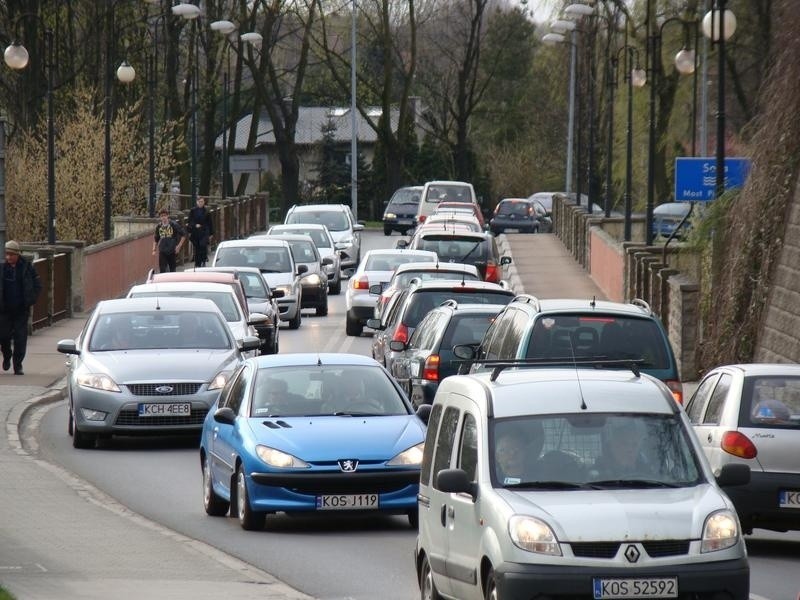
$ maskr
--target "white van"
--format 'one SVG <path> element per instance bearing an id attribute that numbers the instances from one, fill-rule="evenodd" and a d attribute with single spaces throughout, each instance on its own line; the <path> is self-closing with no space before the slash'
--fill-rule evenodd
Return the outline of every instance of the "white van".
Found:
<path id="1" fill-rule="evenodd" d="M 452 181 L 442 180 L 440 181 L 430 181 L 424 184 L 415 221 L 417 226 L 423 224 L 429 216 L 433 214 L 440 202 L 461 202 L 479 204 L 475 191 L 471 183 L 459 181 Z"/>
<path id="2" fill-rule="evenodd" d="M 720 486 L 746 484 L 750 474 L 747 464 L 725 465 L 716 480 L 685 414 L 663 382 L 634 370 L 626 372 L 588 368 L 556 369 L 541 365 L 531 368 L 499 362 L 491 373 L 449 376 L 440 383 L 429 415 L 418 500 L 419 528 L 415 557 L 421 598 L 458 600 L 592 598 L 599 600 L 630 598 L 675 598 L 747 600 L 749 593 L 749 569 L 745 546 L 735 508 Z"/>

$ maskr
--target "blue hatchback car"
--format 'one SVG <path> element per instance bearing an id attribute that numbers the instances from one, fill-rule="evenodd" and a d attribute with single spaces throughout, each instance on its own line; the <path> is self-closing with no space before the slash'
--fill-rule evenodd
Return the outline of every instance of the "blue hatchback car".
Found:
<path id="1" fill-rule="evenodd" d="M 247 531 L 263 528 L 267 513 L 345 512 L 406 514 L 412 527 L 417 527 L 417 496 L 425 433 L 425 426 L 398 385 L 378 362 L 364 356 L 349 354 L 308 354 L 266 355 L 246 360 L 231 378 L 204 422 L 200 450 L 204 492 L 204 507 L 208 515 L 222 516 L 230 511 Z"/>

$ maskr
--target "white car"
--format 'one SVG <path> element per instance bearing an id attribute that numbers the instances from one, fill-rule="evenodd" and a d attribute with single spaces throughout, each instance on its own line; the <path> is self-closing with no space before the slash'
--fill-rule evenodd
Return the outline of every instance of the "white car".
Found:
<path id="1" fill-rule="evenodd" d="M 325 225 L 329 231 L 335 243 L 336 250 L 340 253 L 342 270 L 354 270 L 361 260 L 361 237 L 360 233 L 364 228 L 364 224 L 355 221 L 353 214 L 349 206 L 342 204 L 319 204 L 317 205 L 295 205 L 290 208 L 285 219 L 285 224 L 318 224 Z"/>
<path id="2" fill-rule="evenodd" d="M 496 365 L 492 373 L 448 376 L 440 383 L 429 415 L 418 497 L 419 527 L 415 556 L 422 598 L 527 600 L 531 598 L 719 598 L 747 600 L 749 596 L 749 570 L 746 547 L 734 505 L 720 487 L 747 484 L 750 468 L 741 464 L 727 464 L 715 478 L 686 415 L 663 383 L 635 369 L 625 372 L 586 368 L 551 368 L 540 363 L 514 369 L 507 363 Z"/>
<path id="3" fill-rule="evenodd" d="M 212 266 L 246 266 L 259 268 L 271 289 L 282 291 L 284 296 L 277 298 L 281 321 L 287 321 L 290 329 L 298 329 L 301 323 L 302 290 L 299 277 L 308 270 L 304 265 L 296 265 L 287 241 L 262 238 L 253 238 L 242 240 L 230 240 L 219 243 L 213 258 Z"/>
<path id="4" fill-rule="evenodd" d="M 331 259 L 331 263 L 323 265 L 324 270 L 327 275 L 330 295 L 338 295 L 341 291 L 341 257 L 335 247 L 335 243 L 327 227 L 321 224 L 281 224 L 271 226 L 266 235 L 279 234 L 299 234 L 311 237 L 321 257 Z M 253 238 L 262 237 L 263 234 L 249 236 Z"/>
<path id="5" fill-rule="evenodd" d="M 375 295 L 370 294 L 370 285 L 388 283 L 396 267 L 405 263 L 426 261 L 432 263 L 437 261 L 437 255 L 430 251 L 391 249 L 378 249 L 368 251 L 349 281 L 346 293 L 346 335 L 351 336 L 360 336 L 364 325 L 368 319 L 373 318 L 377 299 Z"/>

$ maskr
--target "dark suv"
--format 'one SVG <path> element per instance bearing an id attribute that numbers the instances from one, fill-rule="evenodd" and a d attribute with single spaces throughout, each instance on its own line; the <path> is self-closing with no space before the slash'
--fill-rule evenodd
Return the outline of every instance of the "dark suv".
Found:
<path id="1" fill-rule="evenodd" d="M 423 186 L 411 186 L 409 187 L 402 187 L 396 190 L 390 199 L 385 208 L 383 216 L 383 228 L 384 234 L 388 236 L 394 231 L 398 231 L 403 235 L 415 227 L 415 219 L 418 209 Z"/>
<path id="2" fill-rule="evenodd" d="M 480 344 L 458 346 L 455 350 L 460 359 L 474 359 L 469 372 L 491 369 L 491 361 L 539 361 L 570 365 L 586 361 L 608 360 L 607 367 L 629 368 L 633 362 L 644 372 L 661 380 L 668 386 L 677 402 L 682 403 L 683 395 L 677 364 L 667 335 L 660 321 L 643 300 L 635 299 L 630 303 L 572 299 L 539 299 L 525 294 L 515 297 L 488 329 Z"/>
<path id="3" fill-rule="evenodd" d="M 492 322 L 506 304 L 470 304 L 469 298 L 463 304 L 451 299 L 430 311 L 418 325 L 408 342 L 398 341 L 390 341 L 389 348 L 397 354 L 391 364 L 391 374 L 406 391 L 416 409 L 422 404 L 431 404 L 440 381 L 446 377 L 457 373 L 459 365 L 452 348 L 457 345 L 479 342 Z"/>

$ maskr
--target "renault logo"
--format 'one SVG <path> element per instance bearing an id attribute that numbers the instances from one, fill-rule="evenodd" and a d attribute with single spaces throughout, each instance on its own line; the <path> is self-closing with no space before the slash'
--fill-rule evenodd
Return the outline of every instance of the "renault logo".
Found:
<path id="1" fill-rule="evenodd" d="M 354 459 L 342 459 L 338 461 L 338 463 L 340 468 L 342 472 L 356 472 L 358 465 L 358 460 Z"/>
<path id="2" fill-rule="evenodd" d="M 640 556 L 640 552 L 635 545 L 628 545 L 624 553 L 625 558 L 631 563 L 635 563 L 639 560 Z"/>
<path id="3" fill-rule="evenodd" d="M 155 391 L 160 394 L 168 394 L 172 392 L 174 388 L 172 386 L 166 385 L 162 385 L 155 388 Z"/>

